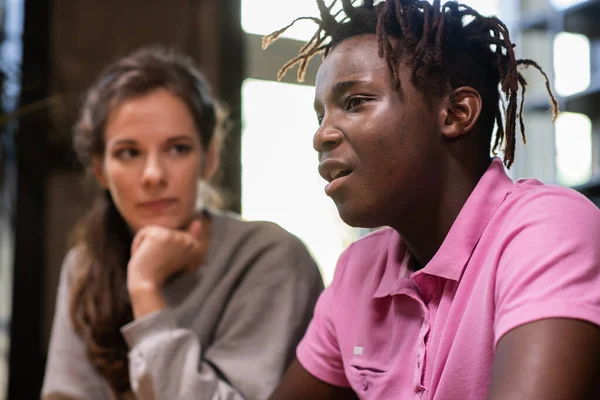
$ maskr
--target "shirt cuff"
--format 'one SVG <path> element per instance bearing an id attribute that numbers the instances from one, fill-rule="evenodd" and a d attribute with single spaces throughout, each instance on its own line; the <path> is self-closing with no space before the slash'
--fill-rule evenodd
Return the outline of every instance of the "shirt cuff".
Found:
<path id="1" fill-rule="evenodd" d="M 598 326 L 600 326 L 600 309 L 595 305 L 573 302 L 549 301 L 542 302 L 538 301 L 513 309 L 509 312 L 504 312 L 497 320 L 495 327 L 494 349 L 502 337 L 511 330 L 520 326 L 543 319 L 559 318 L 574 319 L 586 321 Z"/>
<path id="2" fill-rule="evenodd" d="M 130 350 L 139 344 L 147 338 L 162 332 L 168 332 L 178 328 L 176 321 L 170 309 L 164 307 L 164 309 L 153 312 L 129 323 L 125 325 L 120 329 Z"/>
<path id="3" fill-rule="evenodd" d="M 344 371 L 339 371 L 332 368 L 326 361 L 321 359 L 310 351 L 303 340 L 297 348 L 296 354 L 298 362 L 309 374 L 322 381 L 338 387 L 350 387 L 350 385 Z"/>

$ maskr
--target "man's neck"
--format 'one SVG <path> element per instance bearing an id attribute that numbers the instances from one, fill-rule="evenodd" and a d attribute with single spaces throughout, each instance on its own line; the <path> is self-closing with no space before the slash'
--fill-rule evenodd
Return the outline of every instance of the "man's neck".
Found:
<path id="1" fill-rule="evenodd" d="M 442 244 L 451 228 L 466 202 L 490 164 L 490 158 L 475 165 L 471 163 L 449 163 L 445 173 L 440 179 L 437 193 L 431 193 L 420 201 L 415 203 L 413 208 L 403 216 L 395 226 L 391 226 L 401 235 L 415 261 L 414 266 L 423 267 L 432 259 Z"/>

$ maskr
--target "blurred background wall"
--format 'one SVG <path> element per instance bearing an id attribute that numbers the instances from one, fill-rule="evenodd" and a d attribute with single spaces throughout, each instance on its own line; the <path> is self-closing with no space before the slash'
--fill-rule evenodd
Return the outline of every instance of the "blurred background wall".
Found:
<path id="1" fill-rule="evenodd" d="M 312 108 L 314 75 L 321 59 L 312 60 L 305 84 L 296 84 L 294 70 L 281 82 L 274 82 L 278 68 L 296 53 L 303 41 L 311 37 L 315 27 L 309 22 L 299 24 L 265 52 L 260 49 L 260 36 L 282 27 L 298 15 L 317 15 L 315 0 L 103 0 L 0 0 L 0 85 L 3 112 L 0 129 L 0 399 L 35 399 L 39 396 L 60 266 L 68 247 L 71 228 L 88 206 L 90 193 L 82 183 L 84 176 L 72 153 L 70 135 L 83 91 L 109 62 L 143 45 L 172 46 L 191 55 L 198 62 L 216 93 L 228 105 L 233 125 L 223 156 L 221 187 L 231 210 L 241 213 L 244 218 L 273 220 L 300 237 L 306 243 L 320 265 L 326 285 L 330 282 L 337 258 L 346 246 L 366 232 L 342 224 L 332 203 L 323 193 L 323 182 L 317 173 L 312 138 L 318 124 Z M 519 146 L 511 175 L 514 179 L 531 175 L 550 182 L 575 187 L 599 203 L 600 141 L 598 126 L 600 91 L 600 0 L 465 0 L 484 14 L 497 14 L 509 25 L 520 56 L 537 60 L 550 76 L 564 112 L 553 127 L 541 77 L 533 71 L 525 73 L 529 81 L 526 108 L 528 146 Z"/>

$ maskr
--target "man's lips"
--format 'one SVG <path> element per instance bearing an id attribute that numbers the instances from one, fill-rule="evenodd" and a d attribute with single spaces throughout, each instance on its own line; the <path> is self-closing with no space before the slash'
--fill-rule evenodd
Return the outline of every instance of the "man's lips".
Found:
<path id="1" fill-rule="evenodd" d="M 346 163 L 340 160 L 330 159 L 326 159 L 320 163 L 318 169 L 320 174 L 326 181 L 330 183 L 339 178 L 344 177 L 352 173 L 352 167 Z"/>

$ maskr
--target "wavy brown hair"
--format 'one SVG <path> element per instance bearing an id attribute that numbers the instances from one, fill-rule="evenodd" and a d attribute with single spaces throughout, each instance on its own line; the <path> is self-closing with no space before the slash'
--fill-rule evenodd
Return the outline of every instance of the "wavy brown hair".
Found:
<path id="1" fill-rule="evenodd" d="M 119 329 L 133 319 L 131 304 L 126 287 L 126 270 L 130 255 L 132 235 L 125 221 L 117 209 L 108 190 L 103 190 L 97 197 L 93 206 L 76 230 L 75 239 L 77 245 L 83 249 L 83 256 L 76 268 L 76 277 L 70 293 L 70 315 L 76 331 L 85 341 L 88 356 L 92 364 L 107 381 L 117 397 L 130 391 L 128 364 L 128 349 Z M 110 65 L 90 88 L 85 97 L 79 119 L 74 128 L 74 148 L 81 162 L 91 171 L 93 157 L 105 154 L 105 126 L 112 110 L 127 100 L 147 94 L 158 89 L 166 89 L 183 100 L 188 107 L 197 126 L 203 148 L 221 145 L 223 113 L 211 94 L 204 78 L 189 59 L 175 52 L 154 48 L 146 48 L 135 52 Z"/>

